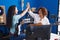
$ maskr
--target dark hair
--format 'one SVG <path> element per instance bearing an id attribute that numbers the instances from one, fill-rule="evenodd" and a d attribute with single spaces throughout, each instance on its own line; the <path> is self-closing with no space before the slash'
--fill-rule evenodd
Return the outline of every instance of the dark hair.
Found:
<path id="1" fill-rule="evenodd" d="M 12 20 L 13 16 L 15 13 L 15 7 L 17 6 L 14 5 L 12 6 L 10 6 L 8 10 L 7 19 L 7 25 L 9 28 L 12 27 Z"/>
<path id="2" fill-rule="evenodd" d="M 0 8 L 0 14 L 1 16 L 4 12 L 3 8 L 1 6 Z"/>
<path id="3" fill-rule="evenodd" d="M 46 8 L 42 7 L 38 9 L 38 13 L 39 12 L 41 8 L 42 13 L 44 16 L 48 14 L 48 12 Z"/>

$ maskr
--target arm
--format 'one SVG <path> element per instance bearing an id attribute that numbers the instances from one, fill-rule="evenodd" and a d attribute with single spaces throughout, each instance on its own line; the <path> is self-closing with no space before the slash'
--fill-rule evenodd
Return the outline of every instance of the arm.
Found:
<path id="1" fill-rule="evenodd" d="M 29 3 L 27 3 L 27 7 L 25 11 L 24 11 L 19 15 L 22 17 L 27 13 L 29 8 L 30 8 Z"/>
<path id="2" fill-rule="evenodd" d="M 33 17 L 34 18 L 36 16 L 35 13 L 33 13 L 29 8 L 28 14 L 29 12 L 29 15 Z"/>
<path id="3" fill-rule="evenodd" d="M 29 15 L 33 17 L 33 19 L 35 15 L 31 10 L 30 8 L 28 12 L 29 14 Z M 30 4 L 28 3 L 29 8 L 30 6 Z"/>
<path id="4" fill-rule="evenodd" d="M 50 25 L 50 23 L 47 17 L 43 19 L 44 20 L 40 22 L 44 25 Z"/>
<path id="5" fill-rule="evenodd" d="M 35 24 L 30 24 L 30 26 L 41 26 L 42 24 L 43 23 L 39 23 Z"/>
<path id="6" fill-rule="evenodd" d="M 21 13 L 20 16 L 23 17 L 27 12 L 29 8 L 25 8 L 27 9 Z"/>

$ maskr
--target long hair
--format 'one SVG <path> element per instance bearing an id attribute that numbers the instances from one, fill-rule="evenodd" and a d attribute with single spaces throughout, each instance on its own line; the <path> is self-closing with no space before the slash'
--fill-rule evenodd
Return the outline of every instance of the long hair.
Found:
<path id="1" fill-rule="evenodd" d="M 44 16 L 49 14 L 48 13 L 48 12 L 46 8 L 42 7 L 38 9 L 38 13 L 39 12 L 41 8 L 42 13 Z"/>
<path id="2" fill-rule="evenodd" d="M 15 7 L 17 6 L 14 5 L 12 6 L 10 6 L 8 10 L 7 19 L 7 25 L 10 29 L 12 26 L 12 20 L 13 16 L 15 13 Z"/>

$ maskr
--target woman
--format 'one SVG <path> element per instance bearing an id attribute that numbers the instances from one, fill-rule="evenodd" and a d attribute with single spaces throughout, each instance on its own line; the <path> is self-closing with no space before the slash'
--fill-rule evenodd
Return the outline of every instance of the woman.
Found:
<path id="1" fill-rule="evenodd" d="M 8 10 L 7 21 L 7 26 L 10 27 L 10 32 L 11 34 L 15 34 L 15 29 L 17 26 L 18 20 L 26 14 L 29 8 L 28 5 L 26 9 L 26 10 L 21 13 L 22 14 L 17 15 L 18 11 L 16 6 L 14 5 L 12 6 L 10 6 Z"/>
<path id="2" fill-rule="evenodd" d="M 47 9 L 43 7 L 39 8 L 39 9 L 37 13 L 39 14 L 34 13 L 29 9 L 28 13 L 30 14 L 30 17 L 31 15 L 34 20 L 34 24 L 30 24 L 30 28 L 32 29 L 29 30 L 34 31 L 38 26 L 46 25 L 50 25 L 49 19 L 47 17 L 47 13 L 48 15 Z M 32 39 L 37 40 L 33 37 L 34 38 L 31 37 L 30 36 L 30 40 L 34 40 Z M 40 31 L 42 28 L 42 30 L 47 27 L 41 27 Z M 28 40 L 30 35 L 29 35 L 27 39 Z M 36 38 L 39 40 L 40 40 L 40 38 Z M 41 39 L 44 40 L 44 38 Z M 30 8 L 30 3 L 29 6 Z M 36 25 L 37 27 L 35 27 Z M 32 33 L 33 35 L 33 32 Z M 37 32 L 37 34 L 38 34 L 38 33 Z"/>
<path id="3" fill-rule="evenodd" d="M 29 24 L 32 26 L 38 26 L 45 25 L 49 25 L 50 23 L 48 18 L 47 17 L 47 13 L 48 15 L 47 9 L 43 7 L 41 7 L 40 9 L 39 7 L 38 14 L 33 13 L 30 9 L 28 12 L 30 15 L 31 16 L 34 18 L 34 24 Z M 30 7 L 30 4 L 29 5 Z"/>

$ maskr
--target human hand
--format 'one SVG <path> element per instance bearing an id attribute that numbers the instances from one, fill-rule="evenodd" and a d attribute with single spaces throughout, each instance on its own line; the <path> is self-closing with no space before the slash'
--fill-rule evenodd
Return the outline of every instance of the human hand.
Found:
<path id="1" fill-rule="evenodd" d="M 33 26 L 33 24 L 29 24 L 29 26 Z"/>
<path id="2" fill-rule="evenodd" d="M 27 6 L 27 8 L 30 9 L 30 3 L 28 1 Z"/>
<path id="3" fill-rule="evenodd" d="M 24 21 L 21 21 L 23 22 L 19 22 L 22 24 L 24 24 Z"/>

